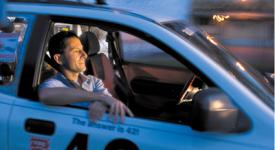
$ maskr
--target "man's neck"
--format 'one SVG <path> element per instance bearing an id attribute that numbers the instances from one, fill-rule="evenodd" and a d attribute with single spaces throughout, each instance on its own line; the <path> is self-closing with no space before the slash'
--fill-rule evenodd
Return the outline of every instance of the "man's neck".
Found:
<path id="1" fill-rule="evenodd" d="M 65 77 L 69 80 L 76 82 L 78 82 L 79 73 L 77 73 L 67 70 L 63 70 L 63 73 Z"/>

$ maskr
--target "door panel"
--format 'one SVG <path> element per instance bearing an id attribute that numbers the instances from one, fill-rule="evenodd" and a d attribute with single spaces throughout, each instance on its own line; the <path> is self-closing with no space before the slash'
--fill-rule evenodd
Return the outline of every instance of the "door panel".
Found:
<path id="1" fill-rule="evenodd" d="M 10 96 L 5 95 L 1 93 L 0 94 L 0 108 L 1 112 L 0 119 L 0 149 L 4 149 L 2 150 L 8 149 L 8 144 L 7 146 L 8 140 L 8 126 L 8 121 L 10 117 L 10 113 L 12 106 L 13 101 L 10 97 Z"/>
<path id="2" fill-rule="evenodd" d="M 153 109 L 154 113 L 155 112 L 161 109 L 165 106 L 170 105 L 176 105 L 179 101 L 180 93 L 186 82 L 191 78 L 192 74 L 188 70 L 182 69 L 177 69 L 165 67 L 154 66 L 150 66 L 141 64 L 127 63 L 123 67 L 129 84 L 132 90 L 135 97 L 135 102 L 143 107 Z"/>
<path id="3" fill-rule="evenodd" d="M 125 63 L 123 67 L 127 76 L 128 81 L 130 81 L 136 78 L 146 79 L 153 80 L 165 83 L 178 84 L 185 86 L 184 85 L 184 84 L 187 80 L 191 78 L 192 74 L 188 69 L 181 69 L 165 67 L 154 66 L 150 66 L 145 64 L 131 63 Z"/>
<path id="4" fill-rule="evenodd" d="M 30 108 L 22 106 L 15 106 L 13 110 L 12 115 L 11 124 L 9 134 L 10 132 L 10 142 L 9 144 L 11 149 L 50 149 L 65 149 L 64 146 L 68 144 L 71 137 L 73 137 L 74 130 L 67 126 L 64 125 L 70 124 L 70 120 L 68 115 L 65 115 L 47 111 L 43 110 L 44 109 L 39 110 L 34 108 Z M 39 131 L 43 128 L 48 131 L 51 128 L 46 126 L 43 122 L 54 122 L 53 124 L 54 134 L 48 134 L 48 132 Z M 38 121 L 35 123 L 29 123 L 30 119 Z M 11 141 L 20 141 L 19 143 L 15 144 Z M 60 127 L 63 126 L 65 127 Z"/>
<path id="5" fill-rule="evenodd" d="M 247 134 L 234 134 L 230 136 L 221 136 L 221 134 L 217 134 L 204 132 L 198 132 L 194 131 L 188 126 L 148 120 L 139 118 L 127 118 L 124 124 L 119 123 L 115 124 L 109 121 L 106 114 L 101 120 L 96 123 L 93 123 L 88 119 L 86 110 L 79 110 L 74 108 L 58 107 L 50 107 L 40 104 L 37 102 L 33 102 L 22 99 L 17 99 L 13 110 L 11 116 L 9 132 L 9 145 L 11 150 L 24 149 L 71 149 L 75 148 L 83 150 L 90 149 L 100 150 L 104 149 L 109 145 L 124 146 L 126 147 L 132 144 L 140 150 L 155 149 L 163 150 L 168 149 L 219 149 L 222 147 L 225 149 L 254 149 L 250 145 L 244 143 L 251 143 L 251 139 L 247 138 Z M 44 127 L 44 131 L 39 130 Z M 146 140 L 149 136 L 151 140 Z M 168 137 L 173 140 L 167 140 Z"/>
<path id="6" fill-rule="evenodd" d="M 148 95 L 146 94 L 150 95 L 162 97 L 174 99 L 179 98 L 179 93 L 180 93 L 182 89 L 182 85 L 181 84 L 177 84 L 165 83 L 148 79 L 134 78 L 130 83 L 132 89 L 134 93 Z"/>
<path id="7" fill-rule="evenodd" d="M 23 99 L 16 98 L 15 105 L 11 114 L 11 117 L 9 133 L 9 141 L 10 149 L 66 149 L 76 133 L 79 132 L 88 133 L 82 128 L 77 128 L 73 125 L 73 121 L 74 116 L 86 117 L 84 110 L 77 110 L 73 108 L 57 107 L 50 107 L 42 104 L 38 102 L 34 102 Z M 16 144 L 14 144 L 14 141 L 21 141 Z M 75 113 L 77 115 L 70 115 Z"/>
<path id="8" fill-rule="evenodd" d="M 161 114 L 166 108 L 163 107 L 170 106 L 170 105 L 174 107 L 179 101 L 180 94 L 182 89 L 187 81 L 191 78 L 192 74 L 187 68 L 170 55 L 166 53 L 158 46 L 154 45 L 147 41 L 133 35 L 123 32 L 119 32 L 120 36 L 120 46 L 120 57 L 122 60 L 123 65 L 122 67 L 127 78 L 128 84 L 133 92 L 134 98 L 134 103 L 143 110 L 145 116 L 151 113 L 155 116 Z M 140 113 L 139 108 L 138 110 L 136 105 L 131 109 L 137 109 L 136 113 Z M 143 114 L 139 115 L 143 116 Z"/>
<path id="9" fill-rule="evenodd" d="M 66 107 L 47 106 L 39 103 L 23 99 L 15 98 L 16 100 L 15 105 L 11 114 L 10 127 L 8 131 L 9 135 L 9 145 L 11 150 L 24 149 L 72 149 L 76 148 L 81 150 L 90 149 L 102 150 L 111 142 L 118 139 L 127 139 L 128 142 L 134 142 L 131 137 L 136 137 L 138 133 L 137 129 L 126 124 L 114 124 L 108 120 L 107 114 L 104 116 L 102 120 L 95 123 L 91 122 L 88 118 L 86 110 Z M 125 138 L 125 135 L 130 135 L 130 137 Z M 19 141 L 21 142 L 14 142 Z"/>

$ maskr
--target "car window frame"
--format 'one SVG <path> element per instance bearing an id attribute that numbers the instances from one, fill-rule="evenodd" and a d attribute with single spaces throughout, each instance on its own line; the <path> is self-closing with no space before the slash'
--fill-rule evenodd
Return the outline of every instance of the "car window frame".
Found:
<path id="1" fill-rule="evenodd" d="M 23 62 L 22 72 L 20 77 L 20 81 L 18 87 L 18 91 L 17 95 L 20 97 L 27 98 L 31 100 L 38 100 L 37 91 L 37 83 L 39 75 L 37 72 L 38 72 L 42 65 L 42 63 L 41 59 L 46 35 L 43 36 L 43 32 L 47 32 L 45 31 L 48 27 L 47 23 L 49 23 L 47 18 L 49 18 L 47 16 L 43 15 L 33 15 L 34 21 L 30 35 L 30 38 L 27 44 Z"/>
<path id="2" fill-rule="evenodd" d="M 20 83 L 23 67 L 24 63 L 19 63 L 22 62 L 23 62 L 25 58 L 25 53 L 27 49 L 27 46 L 30 39 L 32 28 L 34 21 L 34 17 L 33 15 L 17 13 L 10 12 L 6 14 L 8 15 L 6 16 L 12 16 L 19 17 L 23 18 L 27 20 L 27 27 L 25 33 L 24 38 L 20 46 L 18 46 L 17 53 L 17 61 L 15 69 L 14 77 L 13 81 L 6 85 L 0 85 L 0 91 L 6 94 L 16 96 L 19 90 L 18 88 Z"/>

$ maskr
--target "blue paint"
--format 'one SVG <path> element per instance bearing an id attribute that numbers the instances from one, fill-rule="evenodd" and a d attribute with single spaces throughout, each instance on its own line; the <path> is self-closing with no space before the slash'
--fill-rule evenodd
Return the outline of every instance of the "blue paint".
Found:
<path id="1" fill-rule="evenodd" d="M 2 22 L 2 21 L 5 17 L 5 9 L 6 11 L 5 6 L 6 0 L 1 0 L 0 3 L 0 22 Z"/>

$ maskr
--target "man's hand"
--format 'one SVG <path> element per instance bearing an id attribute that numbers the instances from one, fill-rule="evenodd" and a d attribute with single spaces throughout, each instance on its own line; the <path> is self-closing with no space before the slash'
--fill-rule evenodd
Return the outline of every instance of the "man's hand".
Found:
<path id="1" fill-rule="evenodd" d="M 109 114 L 109 119 L 112 120 L 113 118 L 114 123 L 118 123 L 117 122 L 120 117 L 120 122 L 124 123 L 125 117 L 126 114 L 130 116 L 131 117 L 133 117 L 134 116 L 130 109 L 120 101 L 114 98 L 113 102 L 110 107 Z"/>
<path id="2" fill-rule="evenodd" d="M 103 115 L 108 109 L 106 105 L 99 101 L 96 101 L 92 103 L 89 106 L 89 115 L 92 121 L 95 122 L 100 119 Z"/>
<path id="3" fill-rule="evenodd" d="M 119 100 L 110 96 L 101 94 L 94 94 L 93 96 L 99 101 L 96 101 L 89 106 L 89 114 L 92 120 L 95 121 L 101 118 L 106 111 L 108 110 L 109 112 L 109 119 L 116 123 L 119 121 L 123 123 L 125 119 L 125 115 L 132 117 L 134 116 L 130 109 Z"/>

